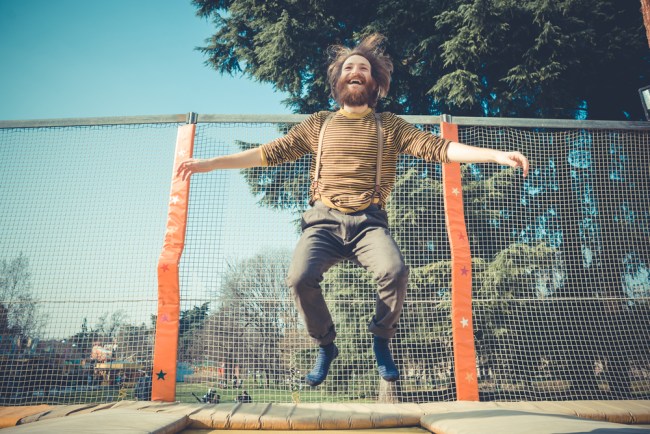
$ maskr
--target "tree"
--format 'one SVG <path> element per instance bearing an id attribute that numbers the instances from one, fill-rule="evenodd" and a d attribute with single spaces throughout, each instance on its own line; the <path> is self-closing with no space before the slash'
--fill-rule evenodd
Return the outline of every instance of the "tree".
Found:
<path id="1" fill-rule="evenodd" d="M 233 310 L 228 306 L 222 306 L 215 312 L 209 314 L 202 326 L 191 335 L 193 341 L 189 347 L 189 354 L 186 355 L 187 359 L 199 364 L 205 363 L 214 367 L 227 367 L 226 377 L 219 380 L 229 381 L 233 361 L 241 359 L 248 351 L 247 342 L 241 340 L 244 331 Z"/>
<path id="2" fill-rule="evenodd" d="M 236 317 L 235 321 L 243 327 L 243 338 L 251 350 L 257 365 L 248 368 L 266 372 L 267 380 L 278 381 L 289 372 L 288 360 L 282 353 L 290 348 L 280 348 L 281 342 L 288 332 L 298 328 L 298 315 L 285 282 L 290 262 L 291 254 L 285 251 L 271 251 L 251 257 L 231 266 L 223 284 L 223 302 L 235 311 Z M 246 359 L 241 359 L 237 361 L 243 364 Z M 238 345 L 236 340 L 233 344 Z"/>
<path id="3" fill-rule="evenodd" d="M 308 113 L 333 107 L 326 81 L 327 47 L 333 44 L 354 45 L 361 37 L 378 31 L 388 37 L 387 51 L 394 60 L 395 69 L 390 94 L 380 108 L 402 114 L 436 114 L 446 111 L 457 115 L 488 116 L 567 117 L 584 116 L 595 119 L 642 119 L 637 89 L 647 84 L 650 61 L 639 3 L 632 0 L 604 0 L 599 2 L 534 0 L 523 2 L 512 0 L 446 0 L 435 2 L 416 0 L 405 2 L 393 0 L 347 2 L 340 0 L 307 3 L 288 0 L 258 2 L 254 0 L 193 0 L 198 15 L 215 20 L 216 32 L 201 49 L 208 57 L 207 64 L 221 73 L 240 74 L 272 85 L 289 96 L 284 102 L 297 113 Z"/>
<path id="4" fill-rule="evenodd" d="M 43 318 L 39 316 L 36 301 L 31 294 L 31 274 L 29 270 L 29 262 L 27 257 L 22 253 L 17 257 L 11 260 L 3 259 L 0 264 L 0 349 L 9 350 L 12 346 L 12 341 L 20 347 L 25 339 L 37 337 L 43 325 Z"/>
<path id="5" fill-rule="evenodd" d="M 206 302 L 199 306 L 195 306 L 190 309 L 184 310 L 180 312 L 179 337 L 179 341 L 178 356 L 180 360 L 187 361 L 192 360 L 192 356 L 194 355 L 193 348 L 198 332 L 199 333 L 208 317 L 209 307 L 210 302 Z"/>
<path id="6" fill-rule="evenodd" d="M 154 331 L 143 323 L 142 325 L 125 324 L 121 327 L 116 336 L 116 341 L 120 359 L 132 362 L 150 362 L 153 356 Z"/>
<path id="7" fill-rule="evenodd" d="M 432 89 L 435 96 L 445 100 L 453 113 L 476 113 L 476 108 L 483 109 L 489 116 L 574 117 L 584 111 L 592 119 L 641 119 L 641 108 L 636 90 L 646 81 L 650 59 L 643 35 L 642 17 L 635 1 L 610 1 L 586 2 L 578 0 L 549 1 L 539 0 L 520 2 L 513 0 L 474 0 L 440 15 L 436 28 L 449 36 L 442 46 L 446 71 Z M 630 68 L 619 68 L 622 63 Z"/>
<path id="8" fill-rule="evenodd" d="M 258 167 L 241 170 L 242 174 L 249 186 L 251 193 L 259 198 L 260 205 L 280 209 L 287 209 L 302 212 L 308 208 L 311 155 L 307 155 L 294 162 L 287 163 L 276 167 Z M 260 146 L 261 144 L 238 141 L 236 143 L 240 149 L 245 150 Z M 278 128 L 286 134 L 287 130 L 286 126 L 282 125 Z"/>
<path id="9" fill-rule="evenodd" d="M 114 338 L 120 328 L 126 323 L 127 315 L 123 310 L 117 310 L 112 313 L 106 312 L 99 317 L 98 321 L 93 330 L 101 335 L 105 340 L 110 341 Z"/>
<path id="10" fill-rule="evenodd" d="M 71 348 L 74 348 L 74 358 L 86 359 L 91 356 L 93 346 L 97 343 L 102 341 L 103 337 L 97 330 L 89 329 L 87 318 L 84 318 L 81 327 L 81 331 L 70 337 L 67 341 L 69 341 Z"/>
<path id="11" fill-rule="evenodd" d="M 218 308 L 206 317 L 199 330 L 192 334 L 192 341 L 188 354 L 196 361 L 207 361 L 217 366 L 224 365 L 226 382 L 238 365 L 242 371 L 258 371 L 264 373 L 268 385 L 271 381 L 278 382 L 289 375 L 291 362 L 286 355 L 293 349 L 291 345 L 296 345 L 295 332 L 298 328 L 298 316 L 285 282 L 290 260 L 290 252 L 280 251 L 271 251 L 258 254 L 230 265 L 223 278 Z"/>

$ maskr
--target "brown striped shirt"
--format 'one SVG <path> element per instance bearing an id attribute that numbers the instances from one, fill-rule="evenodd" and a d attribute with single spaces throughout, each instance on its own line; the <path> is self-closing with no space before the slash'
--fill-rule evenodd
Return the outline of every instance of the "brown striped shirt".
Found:
<path id="1" fill-rule="evenodd" d="M 373 197 L 378 146 L 374 112 L 371 108 L 361 114 L 353 114 L 340 109 L 334 116 L 327 127 L 323 142 L 320 177 L 318 191 L 314 191 L 313 184 L 310 192 L 311 200 L 322 200 L 325 204 L 346 213 L 358 211 L 369 207 Z M 418 129 L 406 121 L 391 113 L 381 113 L 384 141 L 381 174 L 381 194 L 378 201 L 383 207 L 395 184 L 398 155 L 404 153 L 430 161 L 447 162 L 446 151 L 450 141 Z M 264 165 L 273 166 L 295 160 L 309 153 L 313 154 L 311 173 L 312 181 L 314 176 L 315 162 L 320 130 L 329 113 L 328 111 L 316 112 L 304 121 L 294 127 L 284 136 L 261 146 Z"/>

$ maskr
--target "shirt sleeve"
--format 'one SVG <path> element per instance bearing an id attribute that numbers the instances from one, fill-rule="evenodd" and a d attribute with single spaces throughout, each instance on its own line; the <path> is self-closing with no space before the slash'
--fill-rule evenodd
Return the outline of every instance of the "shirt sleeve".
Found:
<path id="1" fill-rule="evenodd" d="M 294 161 L 307 154 L 313 151 L 313 145 L 315 139 L 317 143 L 319 129 L 322 123 L 322 117 L 320 112 L 313 114 L 302 122 L 291 128 L 289 132 L 285 135 L 261 146 L 263 164 L 267 166 L 276 166 L 289 161 Z"/>
<path id="2" fill-rule="evenodd" d="M 390 122 L 393 126 L 394 130 L 394 142 L 399 152 L 411 155 L 432 162 L 448 163 L 447 149 L 451 141 L 440 137 L 434 134 L 419 129 L 396 115 L 391 114 Z"/>

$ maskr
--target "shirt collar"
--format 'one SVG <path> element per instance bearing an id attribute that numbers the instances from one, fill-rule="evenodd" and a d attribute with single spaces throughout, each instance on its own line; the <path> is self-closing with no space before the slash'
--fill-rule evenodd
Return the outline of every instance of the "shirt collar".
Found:
<path id="1" fill-rule="evenodd" d="M 353 119 L 360 119 L 365 117 L 370 113 L 374 110 L 373 109 L 369 107 L 363 112 L 361 113 L 351 113 L 347 111 L 342 108 L 339 109 L 338 113 L 339 113 L 348 118 Z"/>

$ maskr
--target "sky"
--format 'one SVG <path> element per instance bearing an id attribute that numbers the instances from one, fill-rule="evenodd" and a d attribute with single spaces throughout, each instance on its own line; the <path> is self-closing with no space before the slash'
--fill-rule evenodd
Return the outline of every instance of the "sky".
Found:
<path id="1" fill-rule="evenodd" d="M 210 21 L 196 16 L 190 0 L 122 0 L 100 1 L 76 0 L 0 0 L 0 58 L 3 66 L 0 70 L 0 120 L 10 120 L 172 114 L 194 112 L 208 114 L 273 114 L 292 113 L 280 103 L 287 96 L 273 90 L 272 86 L 241 77 L 222 76 L 216 71 L 204 65 L 206 56 L 195 49 L 214 33 L 214 26 Z"/>
<path id="2" fill-rule="evenodd" d="M 85 317 L 92 328 L 105 313 L 123 309 L 129 323 L 149 322 L 149 314 L 155 311 L 157 262 L 164 238 L 177 127 L 173 125 L 154 129 L 112 127 L 64 129 L 34 129 L 0 133 L 0 258 L 8 261 L 23 253 L 29 258 L 32 293 L 47 323 L 42 337 L 62 338 L 78 331 Z M 215 31 L 213 24 L 197 16 L 189 0 L 122 0 L 100 1 L 76 0 L 0 0 L 0 120 L 17 120 L 182 114 L 192 111 L 204 114 L 288 114 L 292 112 L 280 103 L 287 96 L 273 90 L 272 86 L 241 77 L 223 76 L 204 64 L 206 57 L 196 49 Z M 192 186 L 200 195 L 207 181 L 206 193 L 235 206 L 217 207 L 221 214 L 206 216 L 216 210 L 196 211 L 193 218 L 201 222 L 203 218 L 218 227 L 214 233 L 199 228 L 194 243 L 203 246 L 197 255 L 216 248 L 233 254 L 235 247 L 266 249 L 269 245 L 290 248 L 296 240 L 273 231 L 270 238 L 246 229 L 224 232 L 226 225 L 255 226 L 259 220 L 274 222 L 275 229 L 296 232 L 289 215 L 278 215 L 258 207 L 238 171 L 192 180 Z M 206 274 L 188 272 L 186 292 L 202 297 L 212 294 L 219 278 L 212 269 Z M 214 141 L 225 144 L 219 152 L 235 152 L 234 141 L 250 134 L 232 129 L 215 133 Z M 278 131 L 267 129 L 249 140 L 269 140 Z"/>

